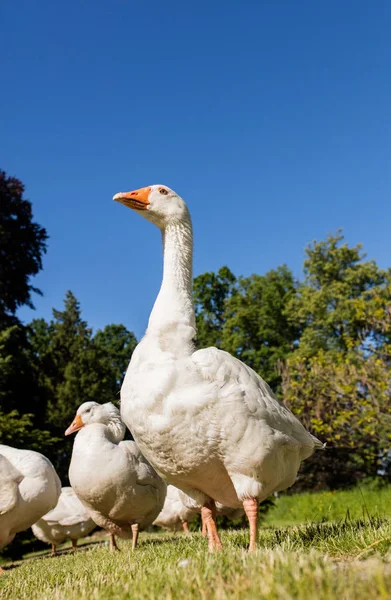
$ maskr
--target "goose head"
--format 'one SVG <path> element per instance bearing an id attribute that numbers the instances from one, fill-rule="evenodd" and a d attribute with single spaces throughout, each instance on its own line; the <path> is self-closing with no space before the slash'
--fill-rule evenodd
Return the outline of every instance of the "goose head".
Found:
<path id="1" fill-rule="evenodd" d="M 99 423 L 107 426 L 114 436 L 116 440 L 121 441 L 124 437 L 126 428 L 121 419 L 119 410 L 111 403 L 101 404 L 91 401 L 82 404 L 77 410 L 75 418 L 65 432 L 65 436 L 72 434 L 89 425 Z"/>
<path id="2" fill-rule="evenodd" d="M 187 207 L 184 201 L 176 192 L 164 185 L 154 185 L 127 192 L 121 192 L 116 194 L 112 199 L 132 209 L 163 230 L 169 223 L 190 219 Z"/>

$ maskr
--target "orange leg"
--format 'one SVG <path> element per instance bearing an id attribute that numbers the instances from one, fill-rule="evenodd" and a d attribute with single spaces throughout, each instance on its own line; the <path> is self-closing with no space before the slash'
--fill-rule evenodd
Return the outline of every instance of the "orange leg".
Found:
<path id="1" fill-rule="evenodd" d="M 243 502 L 243 507 L 249 521 L 250 531 L 250 537 L 249 552 L 255 551 L 256 547 L 257 538 L 258 518 L 258 502 L 256 498 L 246 499 Z"/>
<path id="2" fill-rule="evenodd" d="M 206 537 L 207 535 L 207 530 L 205 521 L 202 516 L 202 514 L 201 513 L 202 523 L 202 528 L 201 533 L 203 537 Z"/>
<path id="3" fill-rule="evenodd" d="M 187 521 L 185 521 L 182 523 L 184 532 L 187 534 L 189 533 L 189 529 Z"/>
<path id="4" fill-rule="evenodd" d="M 132 550 L 135 550 L 137 543 L 139 532 L 139 525 L 136 523 L 131 526 L 132 532 Z"/>
<path id="5" fill-rule="evenodd" d="M 201 515 L 203 522 L 205 522 L 207 533 L 208 539 L 208 543 L 209 551 L 220 550 L 222 547 L 221 541 L 218 534 L 216 524 L 216 509 L 214 501 L 210 499 L 201 509 Z"/>
<path id="6" fill-rule="evenodd" d="M 77 548 L 77 539 L 72 539 L 72 551 L 75 552 Z"/>
<path id="7" fill-rule="evenodd" d="M 110 534 L 110 551 L 112 552 L 119 551 L 119 549 L 117 546 L 114 534 Z"/>
<path id="8" fill-rule="evenodd" d="M 56 553 L 56 546 L 57 545 L 53 544 L 51 546 L 51 557 L 54 557 Z"/>

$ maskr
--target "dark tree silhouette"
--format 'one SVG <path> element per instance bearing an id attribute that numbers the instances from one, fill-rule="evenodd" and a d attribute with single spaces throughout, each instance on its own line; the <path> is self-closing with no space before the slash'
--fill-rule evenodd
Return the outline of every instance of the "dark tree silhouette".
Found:
<path id="1" fill-rule="evenodd" d="M 30 278 L 38 273 L 42 268 L 42 256 L 46 251 L 47 234 L 45 229 L 33 221 L 31 202 L 23 198 L 24 186 L 17 178 L 8 177 L 4 171 L 0 170 L 0 329 L 17 323 L 16 312 L 19 307 L 23 305 L 33 307 L 31 296 L 33 292 L 40 294 L 40 290 L 31 285 Z"/>

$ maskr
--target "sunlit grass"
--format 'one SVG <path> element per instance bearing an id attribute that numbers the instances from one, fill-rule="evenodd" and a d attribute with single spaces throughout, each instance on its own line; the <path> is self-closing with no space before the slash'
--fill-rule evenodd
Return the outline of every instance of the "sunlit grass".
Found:
<path id="1" fill-rule="evenodd" d="M 61 547 L 61 554 L 53 559 L 48 557 L 48 551 L 34 555 L 7 568 L 0 580 L 0 596 L 2 600 L 13 600 L 144 599 L 191 599 L 241 600 L 245 599 L 286 600 L 361 600 L 391 599 L 391 518 L 390 487 L 379 490 L 355 490 L 333 494 L 314 494 L 280 498 L 260 529 L 258 549 L 253 555 L 247 554 L 248 534 L 246 530 L 222 531 L 223 551 L 212 555 L 208 554 L 206 541 L 198 532 L 190 535 L 162 533 L 141 534 L 137 551 L 132 552 L 130 543 L 119 540 L 120 552 L 112 555 L 104 542 L 96 543 L 96 538 L 87 538 L 83 547 L 74 555 L 68 550 L 69 544 Z M 290 507 L 294 515 L 285 520 L 298 521 L 303 510 L 303 519 L 312 522 L 283 526 L 279 525 Z M 325 521 L 319 506 L 327 507 Z"/>
<path id="2" fill-rule="evenodd" d="M 89 546 L 75 554 L 64 554 L 56 558 L 37 558 L 24 561 L 21 565 L 7 571 L 0 581 L 2 599 L 24 599 L 39 600 L 65 599 L 186 598 L 258 598 L 273 599 L 288 598 L 311 599 L 389 598 L 388 592 L 391 588 L 391 521 L 382 519 L 336 524 L 314 524 L 280 529 L 262 528 L 259 538 L 259 550 L 251 556 L 246 552 L 247 531 L 229 531 L 222 534 L 224 551 L 210 556 L 205 540 L 199 533 L 188 536 L 181 534 L 144 534 L 138 549 L 133 553 L 128 542 L 120 542 L 121 553 L 112 554 L 103 545 Z"/>
<path id="3" fill-rule="evenodd" d="M 274 525 L 285 525 L 309 522 L 330 521 L 345 519 L 357 519 L 364 518 L 370 515 L 375 516 L 391 516 L 391 485 L 378 488 L 368 485 L 363 485 L 344 491 L 334 491 L 315 493 L 305 493 L 291 496 L 283 495 L 276 499 L 275 506 L 265 515 L 265 522 Z"/>

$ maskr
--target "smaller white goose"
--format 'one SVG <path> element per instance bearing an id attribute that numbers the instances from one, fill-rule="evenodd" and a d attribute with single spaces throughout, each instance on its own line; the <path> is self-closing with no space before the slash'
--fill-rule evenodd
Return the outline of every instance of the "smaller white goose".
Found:
<path id="1" fill-rule="evenodd" d="M 110 547 L 113 552 L 116 548 L 114 535 L 127 539 L 132 539 L 132 549 L 136 547 L 139 530 L 151 525 L 163 507 L 166 494 L 166 485 L 147 461 L 133 441 L 123 441 L 126 427 L 121 420 L 119 411 L 111 402 L 101 405 L 95 402 L 86 402 L 80 406 L 72 423 L 66 431 L 65 436 L 78 431 L 75 439 L 69 472 L 70 483 L 78 497 L 87 508 L 95 522 L 110 533 Z"/>
<path id="2" fill-rule="evenodd" d="M 61 490 L 61 482 L 51 462 L 43 455 L 35 451 L 18 449 L 4 445 L 0 445 L 0 549 L 12 541 L 17 533 L 25 530 L 30 527 L 47 512 L 56 506 Z"/>
<path id="3" fill-rule="evenodd" d="M 193 509 L 189 508 L 183 503 L 180 490 L 172 485 L 168 485 L 166 499 L 162 510 L 153 524 L 162 528 L 177 531 L 183 528 L 186 533 L 189 531 L 188 526 L 188 522 L 195 518 L 197 513 Z"/>
<path id="4" fill-rule="evenodd" d="M 32 527 L 32 531 L 39 540 L 52 545 L 52 557 L 56 552 L 56 546 L 60 544 L 67 539 L 71 539 L 73 552 L 77 546 L 77 540 L 88 535 L 96 526 L 95 522 L 91 519 L 90 514 L 78 498 L 71 487 L 63 487 L 57 504 L 55 508 L 42 517 Z"/>

